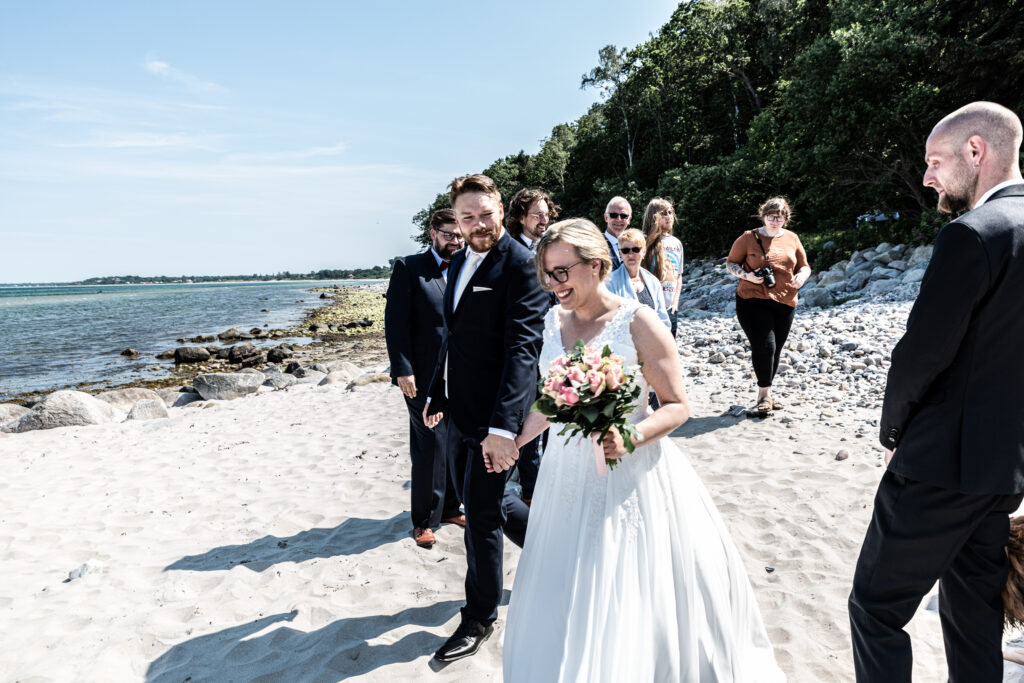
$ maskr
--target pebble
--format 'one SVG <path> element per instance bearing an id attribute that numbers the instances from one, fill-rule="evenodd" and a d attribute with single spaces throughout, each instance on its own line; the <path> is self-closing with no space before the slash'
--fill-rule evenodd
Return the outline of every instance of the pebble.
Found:
<path id="1" fill-rule="evenodd" d="M 839 450 L 835 456 L 835 461 L 841 461 L 845 460 L 849 458 L 849 452 L 846 450 Z"/>

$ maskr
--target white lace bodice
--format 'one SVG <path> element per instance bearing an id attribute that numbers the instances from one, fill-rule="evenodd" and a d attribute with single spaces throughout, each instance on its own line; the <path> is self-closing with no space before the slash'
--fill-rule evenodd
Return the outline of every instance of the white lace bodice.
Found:
<path id="1" fill-rule="evenodd" d="M 638 357 L 631 333 L 630 326 L 635 313 L 642 305 L 637 300 L 623 299 L 619 309 L 591 341 L 586 344 L 599 350 L 606 345 L 624 358 L 624 366 L 629 370 L 638 367 Z M 546 315 L 542 348 L 539 360 L 539 369 L 542 377 L 546 376 L 552 362 L 567 351 L 563 346 L 559 314 L 562 310 L 560 304 L 550 308 Z M 646 382 L 637 368 L 637 380 L 642 388 L 637 408 L 630 416 L 629 421 L 636 424 L 648 414 L 646 398 L 648 389 Z M 569 340 L 570 347 L 576 341 Z"/>

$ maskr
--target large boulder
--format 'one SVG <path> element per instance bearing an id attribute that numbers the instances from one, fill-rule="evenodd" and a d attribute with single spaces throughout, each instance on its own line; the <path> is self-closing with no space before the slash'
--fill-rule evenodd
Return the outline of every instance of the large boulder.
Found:
<path id="1" fill-rule="evenodd" d="M 821 307 L 831 304 L 833 300 L 833 294 L 824 288 L 817 287 L 805 293 L 801 292 L 799 296 L 799 301 L 809 307 Z"/>
<path id="2" fill-rule="evenodd" d="M 293 356 L 294 354 L 290 349 L 278 347 L 276 347 L 269 350 L 267 354 L 267 361 L 271 363 L 279 363 Z"/>
<path id="3" fill-rule="evenodd" d="M 60 390 L 49 395 L 33 407 L 33 409 L 19 418 L 3 426 L 2 432 L 14 433 L 70 426 L 79 426 L 108 423 L 120 420 L 124 414 L 108 403 L 83 392 L 68 390 Z"/>
<path id="4" fill-rule="evenodd" d="M 141 400 L 156 400 L 162 402 L 162 398 L 153 390 L 142 388 L 132 387 L 128 388 L 109 391 L 98 394 L 96 398 L 107 402 L 122 412 L 130 412 L 135 403 Z"/>
<path id="5" fill-rule="evenodd" d="M 266 374 L 262 385 L 281 390 L 298 383 L 299 381 L 294 375 L 278 372 L 280 373 L 274 373 Z"/>
<path id="6" fill-rule="evenodd" d="M 926 271 L 926 267 L 918 267 L 909 270 L 903 275 L 902 280 L 903 283 L 907 284 L 920 282 L 923 278 Z"/>
<path id="7" fill-rule="evenodd" d="M 262 373 L 208 373 L 199 375 L 193 379 L 194 387 L 203 399 L 229 400 L 242 397 L 256 392 L 265 379 Z"/>
<path id="8" fill-rule="evenodd" d="M 158 398 L 156 399 L 143 399 L 136 402 L 131 409 L 127 417 L 128 420 L 148 420 L 168 417 L 167 409 L 162 400 Z"/>
<path id="9" fill-rule="evenodd" d="M 823 287 L 831 284 L 840 283 L 845 280 L 845 274 L 841 271 L 837 271 L 829 270 L 822 274 L 817 282 L 818 286 Z"/>
<path id="10" fill-rule="evenodd" d="M 357 378 L 350 383 L 347 388 L 349 390 L 377 383 L 390 383 L 391 379 L 389 375 L 382 373 L 368 373 Z"/>
<path id="11" fill-rule="evenodd" d="M 875 295 L 889 292 L 896 288 L 899 283 L 899 281 L 895 279 L 879 279 L 870 283 L 865 290 L 868 295 Z"/>
<path id="12" fill-rule="evenodd" d="M 16 419 L 29 412 L 29 409 L 17 404 L 3 403 L 5 404 L 0 404 L 0 426 L 9 423 Z"/>
<path id="13" fill-rule="evenodd" d="M 193 392 L 184 392 L 172 389 L 157 389 L 156 392 L 164 402 L 166 407 L 181 407 L 193 402 L 202 400 L 201 396 L 197 393 Z"/>
<path id="14" fill-rule="evenodd" d="M 862 271 L 855 273 L 848 278 L 844 287 L 845 292 L 854 292 L 860 290 L 866 285 L 870 278 L 870 274 L 867 272 L 862 270 Z"/>
<path id="15" fill-rule="evenodd" d="M 926 245 L 915 248 L 907 260 L 908 268 L 930 261 L 934 249 L 933 245 Z"/>
<path id="16" fill-rule="evenodd" d="M 349 374 L 340 370 L 329 372 L 319 383 L 320 386 L 333 385 L 341 385 L 347 387 L 353 379 Z"/>
<path id="17" fill-rule="evenodd" d="M 348 374 L 350 378 L 354 378 L 364 374 L 364 370 L 350 361 L 332 361 L 325 364 L 330 372 L 342 371 Z"/>
<path id="18" fill-rule="evenodd" d="M 217 337 L 222 341 L 233 341 L 238 340 L 242 338 L 242 332 L 236 328 L 231 328 L 217 335 Z"/>
<path id="19" fill-rule="evenodd" d="M 182 364 L 204 362 L 210 359 L 211 355 L 209 351 L 204 347 L 180 347 L 175 349 L 174 356 L 175 363 Z"/>

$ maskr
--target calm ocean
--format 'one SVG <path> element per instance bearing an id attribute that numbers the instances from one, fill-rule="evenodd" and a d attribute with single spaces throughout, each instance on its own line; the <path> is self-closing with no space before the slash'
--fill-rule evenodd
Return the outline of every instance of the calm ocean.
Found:
<path id="1" fill-rule="evenodd" d="M 315 286 L 360 284 L 349 279 L 341 282 L 215 283 L 171 285 L 32 286 L 0 287 L 0 403 L 13 395 L 66 388 L 82 382 L 122 383 L 143 378 L 166 376 L 161 370 L 173 366 L 173 362 L 154 359 L 156 353 L 177 347 L 176 338 L 219 333 L 233 326 L 246 332 L 253 327 L 287 328 L 301 321 L 305 311 L 326 303 L 308 289 Z M 135 360 L 118 355 L 129 346 L 141 353 Z"/>

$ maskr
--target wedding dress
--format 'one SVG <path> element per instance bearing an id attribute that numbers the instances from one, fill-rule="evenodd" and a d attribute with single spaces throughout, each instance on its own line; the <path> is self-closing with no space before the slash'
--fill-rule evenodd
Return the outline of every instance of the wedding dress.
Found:
<path id="1" fill-rule="evenodd" d="M 550 681 L 638 683 L 670 681 L 734 683 L 785 681 L 785 677 L 776 664 L 743 563 L 706 489 L 682 452 L 666 437 L 640 446 L 603 477 L 598 476 L 591 442 L 557 435 L 562 425 L 552 425 L 536 486 L 524 547 L 516 572 L 505 632 L 503 655 L 505 682 L 542 683 Z M 629 326 L 640 303 L 625 299 L 616 314 L 589 345 L 600 349 L 606 344 L 625 358 L 627 368 L 638 361 Z M 563 350 L 557 305 L 546 316 L 540 367 L 543 375 Z M 634 411 L 629 421 L 640 422 L 649 412 L 645 404 Z M 645 382 L 640 397 L 649 394 Z"/>

